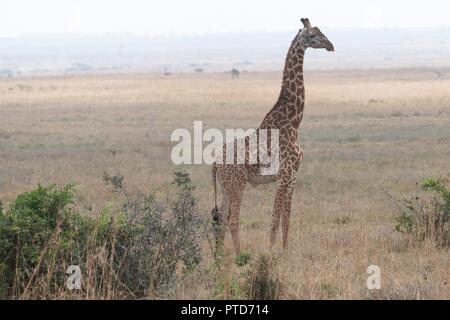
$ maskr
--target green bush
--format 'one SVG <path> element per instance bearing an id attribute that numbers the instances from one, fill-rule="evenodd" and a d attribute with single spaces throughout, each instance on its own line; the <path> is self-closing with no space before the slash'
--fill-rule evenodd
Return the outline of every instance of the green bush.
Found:
<path id="1" fill-rule="evenodd" d="M 186 172 L 175 172 L 173 183 L 177 191 L 173 198 L 163 201 L 158 200 L 154 191 L 146 196 L 138 195 L 134 197 L 129 195 L 124 187 L 120 188 L 125 197 L 124 209 L 127 218 L 126 229 L 127 239 L 121 244 L 125 250 L 126 262 L 123 266 L 124 280 L 137 295 L 144 295 L 157 296 L 163 294 L 172 288 L 177 277 L 176 268 L 182 266 L 185 272 L 189 272 L 195 268 L 201 260 L 200 241 L 205 222 L 198 213 L 196 208 L 197 202 L 192 193 L 195 188 Z"/>
<path id="2" fill-rule="evenodd" d="M 97 298 L 135 298 L 145 296 L 158 296 L 172 288 L 177 277 L 194 269 L 201 260 L 200 241 L 204 223 L 196 209 L 197 202 L 192 193 L 195 188 L 192 184 L 188 174 L 184 172 L 177 172 L 174 177 L 175 193 L 170 199 L 158 200 L 154 191 L 146 196 L 141 193 L 131 194 L 127 192 L 123 177 L 104 174 L 105 182 L 109 182 L 121 206 L 117 208 L 112 205 L 105 209 L 95 218 L 73 211 L 74 192 L 72 184 L 62 187 L 54 185 L 48 187 L 38 186 L 35 190 L 21 194 L 4 210 L 0 203 L 0 298 L 64 298 L 68 297 Z M 71 291 L 66 288 L 66 268 L 71 265 L 78 265 L 82 273 L 82 286 L 80 290 Z M 120 193 L 124 196 L 122 201 L 119 197 Z"/>
<path id="3" fill-rule="evenodd" d="M 432 193 L 433 197 L 431 200 L 426 198 L 422 199 L 417 196 L 410 199 L 404 200 L 400 206 L 401 210 L 401 214 L 397 218 L 397 222 L 395 226 L 395 230 L 402 233 L 410 235 L 416 240 L 422 241 L 428 239 L 434 241 L 439 245 L 447 245 L 449 241 L 450 201 L 450 189 L 446 187 L 443 181 L 439 179 L 430 179 L 423 180 L 420 188 L 426 193 Z"/>
<path id="4" fill-rule="evenodd" d="M 0 296 L 7 297 L 15 294 L 18 298 L 33 288 L 33 282 L 50 271 L 55 272 L 48 282 L 49 290 L 58 285 L 57 275 L 61 275 L 66 271 L 60 269 L 64 260 L 69 258 L 76 264 L 82 260 L 82 250 L 78 250 L 80 246 L 80 241 L 86 239 L 87 226 L 92 224 L 91 220 L 76 213 L 70 208 L 73 198 L 72 190 L 73 186 L 69 185 L 60 188 L 54 185 L 47 187 L 43 187 L 39 185 L 35 190 L 21 194 L 10 205 L 8 209 L 1 211 L 0 219 Z"/>
<path id="5" fill-rule="evenodd" d="M 437 210 L 443 214 L 447 219 L 450 218 L 450 189 L 445 186 L 443 181 L 438 179 L 425 179 L 422 184 L 422 188 L 426 191 L 434 192 L 439 198 L 434 202 L 437 206 Z"/>

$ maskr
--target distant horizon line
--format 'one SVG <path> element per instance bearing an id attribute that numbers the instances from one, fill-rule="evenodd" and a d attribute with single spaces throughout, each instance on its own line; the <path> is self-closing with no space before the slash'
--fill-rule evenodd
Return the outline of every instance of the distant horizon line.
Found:
<path id="1" fill-rule="evenodd" d="M 166 38 L 187 37 L 208 36 L 227 35 L 250 34 L 267 34 L 286 33 L 293 32 L 294 29 L 272 30 L 265 30 L 262 29 L 258 30 L 232 31 L 201 32 L 183 33 L 164 33 L 152 34 L 148 32 L 137 33 L 135 32 L 121 32 L 117 31 L 107 32 L 41 32 L 35 33 L 31 32 L 15 34 L 0 34 L 0 38 L 40 37 L 72 36 L 86 36 L 90 37 L 103 36 L 128 36 L 150 38 Z M 435 30 L 450 30 L 450 25 L 441 25 L 443 26 L 411 27 L 333 27 L 322 27 L 322 29 L 330 31 L 369 31 L 373 32 L 382 31 L 415 31 L 420 30 L 424 31 Z"/>

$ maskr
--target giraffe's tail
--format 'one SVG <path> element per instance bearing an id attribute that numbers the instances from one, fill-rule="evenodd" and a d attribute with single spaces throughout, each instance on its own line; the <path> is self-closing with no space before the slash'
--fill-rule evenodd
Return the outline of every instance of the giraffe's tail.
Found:
<path id="1" fill-rule="evenodd" d="M 214 200 L 215 210 L 217 207 L 217 166 L 215 161 L 212 166 L 212 179 L 214 190 Z"/>
<path id="2" fill-rule="evenodd" d="M 222 214 L 219 209 L 217 205 L 217 165 L 214 161 L 212 168 L 212 179 L 214 190 L 214 203 L 215 207 L 211 211 L 212 220 L 212 224 L 214 239 L 215 246 L 214 251 L 214 256 L 216 261 L 220 261 L 221 249 L 223 243 L 224 235 L 224 230 L 222 220 Z"/>

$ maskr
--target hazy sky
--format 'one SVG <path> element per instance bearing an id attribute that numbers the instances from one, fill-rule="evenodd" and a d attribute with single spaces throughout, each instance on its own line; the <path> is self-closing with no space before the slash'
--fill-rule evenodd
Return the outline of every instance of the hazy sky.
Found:
<path id="1" fill-rule="evenodd" d="M 367 27 L 371 28 L 392 27 L 450 27 L 450 2 L 446 0 L 378 0 L 367 1 L 355 0 L 269 0 L 163 0 L 159 1 L 153 0 L 0 0 L 0 35 L 15 35 L 25 33 L 87 33 L 124 32 L 153 35 L 166 34 L 183 34 L 221 32 L 258 31 L 276 31 L 297 29 L 300 25 L 299 17 L 309 17 L 313 25 L 328 27 Z"/>

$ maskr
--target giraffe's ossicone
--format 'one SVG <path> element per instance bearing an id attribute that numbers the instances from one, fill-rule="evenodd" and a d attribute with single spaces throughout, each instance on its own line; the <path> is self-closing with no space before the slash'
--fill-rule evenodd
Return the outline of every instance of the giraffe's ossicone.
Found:
<path id="1" fill-rule="evenodd" d="M 216 249 L 216 255 L 220 254 L 226 231 L 230 230 L 236 255 L 240 253 L 239 228 L 239 216 L 243 194 L 247 182 L 254 186 L 273 182 L 277 183 L 270 235 L 270 248 L 274 245 L 278 228 L 281 220 L 283 236 L 283 248 L 286 249 L 288 245 L 288 234 L 292 197 L 296 180 L 296 174 L 303 159 L 303 152 L 298 142 L 299 125 L 303 117 L 305 101 L 305 93 L 303 71 L 303 64 L 306 48 L 323 48 L 329 51 L 334 51 L 334 46 L 317 27 L 312 27 L 308 19 L 301 19 L 303 26 L 293 40 L 286 58 L 280 95 L 272 109 L 267 113 L 255 134 L 259 135 L 259 129 L 278 129 L 279 137 L 279 168 L 277 173 L 273 175 L 261 175 L 262 163 L 256 163 L 230 164 L 225 161 L 218 161 L 213 164 L 212 172 L 216 206 L 212 211 L 213 224 Z M 220 188 L 221 202 L 217 207 L 217 182 Z M 249 137 L 245 137 L 246 161 L 248 157 Z M 222 156 L 226 159 L 226 146 L 224 146 Z M 267 147 L 269 150 L 271 145 L 269 136 Z M 236 157 L 236 146 L 234 152 Z M 239 143 L 235 141 L 235 146 Z"/>

